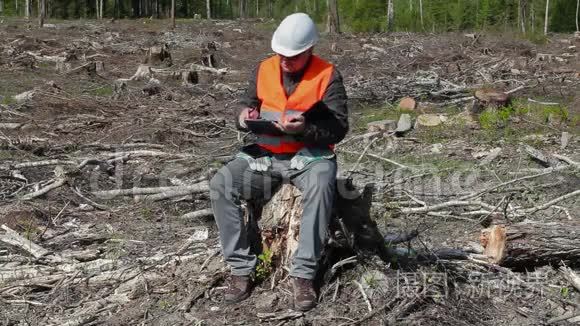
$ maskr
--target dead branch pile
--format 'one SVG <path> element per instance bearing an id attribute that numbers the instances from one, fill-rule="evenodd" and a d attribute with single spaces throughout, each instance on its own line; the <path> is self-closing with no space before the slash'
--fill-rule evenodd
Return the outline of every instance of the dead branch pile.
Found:
<path id="1" fill-rule="evenodd" d="M 348 70 L 346 82 L 351 97 L 367 101 L 385 101 L 393 102 L 406 96 L 418 98 L 430 98 L 433 102 L 443 105 L 456 104 L 472 100 L 474 91 L 484 86 L 500 88 L 505 91 L 539 86 L 571 93 L 579 82 L 575 69 L 553 67 L 546 69 L 549 64 L 562 65 L 572 61 L 577 55 L 570 39 L 565 39 L 552 49 L 553 53 L 535 53 L 531 46 L 523 42 L 516 44 L 506 53 L 504 48 L 500 53 L 499 48 L 506 45 L 489 39 L 485 35 L 467 36 L 457 35 L 453 37 L 464 39 L 455 49 L 441 49 L 440 44 L 426 39 L 418 39 L 408 34 L 401 34 L 394 38 L 384 38 L 376 37 L 362 40 L 362 49 L 356 49 L 355 59 L 360 62 L 367 61 L 376 66 L 375 74 L 370 78 L 360 73 Z"/>

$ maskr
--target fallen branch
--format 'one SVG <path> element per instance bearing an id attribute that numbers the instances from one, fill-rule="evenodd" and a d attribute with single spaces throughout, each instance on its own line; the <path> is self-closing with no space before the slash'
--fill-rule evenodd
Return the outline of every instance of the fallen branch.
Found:
<path id="1" fill-rule="evenodd" d="M 576 290 L 580 292 L 580 276 L 579 276 L 571 269 L 565 265 L 564 265 L 559 268 L 559 271 L 564 277 Z"/>
<path id="2" fill-rule="evenodd" d="M 365 155 L 378 160 L 392 164 L 404 169 L 409 169 L 409 167 L 407 166 L 394 161 L 377 155 L 370 153 L 366 153 Z M 360 155 L 359 153 L 343 150 L 342 149 L 338 151 L 348 154 L 355 155 Z"/>
<path id="3" fill-rule="evenodd" d="M 208 209 L 204 209 L 188 213 L 185 214 L 180 217 L 182 219 L 197 219 L 203 217 L 208 217 L 213 216 L 213 210 L 209 208 Z"/>
<path id="4" fill-rule="evenodd" d="M 566 156 L 557 154 L 552 154 L 553 157 L 565 162 L 575 167 L 576 168 L 580 168 L 580 163 L 573 160 Z"/>
<path id="5" fill-rule="evenodd" d="M 190 156 L 179 154 L 169 153 L 157 151 L 139 150 L 134 150 L 136 151 L 121 152 L 117 152 L 112 155 L 109 156 L 108 159 L 115 159 L 125 157 L 129 158 L 132 157 L 173 157 L 186 158 Z"/>
<path id="6" fill-rule="evenodd" d="M 28 300 L 8 300 L 0 299 L 3 303 L 12 304 L 25 304 L 35 306 L 45 306 L 46 304 L 40 302 Z"/>
<path id="7" fill-rule="evenodd" d="M 62 179 L 58 179 L 49 185 L 32 193 L 24 195 L 20 199 L 24 201 L 31 200 L 35 198 L 39 197 L 45 194 L 66 184 L 67 183 L 67 179 L 61 178 Z"/>
<path id="8" fill-rule="evenodd" d="M 188 186 L 166 187 L 158 187 L 138 188 L 118 189 L 105 191 L 101 191 L 93 192 L 94 195 L 100 197 L 104 199 L 111 199 L 118 196 L 139 195 L 155 194 L 170 193 L 174 193 L 178 191 L 185 191 L 189 194 L 205 192 L 209 191 L 209 184 L 206 182 L 202 182 L 200 183 Z"/>
<path id="9" fill-rule="evenodd" d="M 258 313 L 257 316 L 260 320 L 265 321 L 289 320 L 303 317 L 304 313 L 303 312 L 293 311 L 288 311 L 290 312 L 282 313 L 277 312 L 275 313 Z"/>
<path id="10" fill-rule="evenodd" d="M 490 207 L 491 206 L 481 202 L 473 201 L 469 201 L 454 200 L 434 205 L 421 207 L 401 208 L 401 212 L 406 214 L 417 213 L 424 213 L 438 210 L 449 207 L 464 206 Z"/>
<path id="11" fill-rule="evenodd" d="M 363 298 L 367 305 L 369 312 L 371 312 L 373 311 L 371 303 L 369 300 L 363 287 L 362 284 L 355 280 L 355 281 L 352 282 L 357 286 L 363 297 Z"/>
<path id="12" fill-rule="evenodd" d="M 556 172 L 562 171 L 571 167 L 571 164 L 562 166 L 544 169 L 543 172 L 534 175 L 530 175 L 510 180 L 484 189 L 478 192 L 472 193 L 459 198 L 459 200 L 466 200 L 481 196 L 482 194 L 493 191 L 499 188 L 521 181 L 532 179 L 546 175 Z"/>
<path id="13" fill-rule="evenodd" d="M 1 228 L 7 233 L 0 235 L 0 241 L 20 248 L 26 251 L 36 258 L 40 258 L 45 256 L 51 253 L 51 252 L 40 246 L 30 240 L 23 237 L 17 232 L 5 225 L 2 225 Z"/>
<path id="14" fill-rule="evenodd" d="M 197 64 L 192 64 L 191 67 L 192 70 L 199 71 L 204 71 L 219 75 L 224 75 L 229 72 L 230 72 L 228 68 L 224 68 L 218 69 L 201 65 Z"/>
<path id="15" fill-rule="evenodd" d="M 551 106 L 560 105 L 560 103 L 554 102 L 545 102 L 534 100 L 530 98 L 528 98 L 527 101 L 533 103 L 539 104 L 542 105 L 546 105 Z"/>
<path id="16" fill-rule="evenodd" d="M 400 299 L 397 295 L 395 297 L 379 308 L 374 310 L 356 321 L 342 324 L 338 326 L 346 326 L 353 325 L 351 326 L 359 325 L 365 322 L 373 317 L 377 314 L 383 312 L 388 309 L 390 309 L 393 304 Z"/>
<path id="17" fill-rule="evenodd" d="M 47 160 L 41 161 L 27 162 L 19 163 L 14 165 L 13 168 L 17 169 L 26 168 L 30 168 L 43 166 L 56 165 L 76 165 L 77 163 L 73 161 L 65 160 L 60 160 L 56 159 L 54 160 Z"/>
<path id="18" fill-rule="evenodd" d="M 575 191 L 574 191 L 565 195 L 558 197 L 542 205 L 523 210 L 521 212 L 522 215 L 525 215 L 537 212 L 538 211 L 546 209 L 563 200 L 576 196 L 580 195 L 580 189 Z"/>
<path id="19" fill-rule="evenodd" d="M 224 277 L 224 273 L 219 272 L 214 275 L 210 281 L 200 288 L 199 288 L 191 295 L 185 301 L 179 308 L 179 311 L 189 312 L 191 308 L 199 298 L 200 298 L 204 295 L 206 291 L 212 288 L 220 282 Z"/>
<path id="20" fill-rule="evenodd" d="M 71 187 L 71 190 L 78 196 L 89 203 L 92 206 L 100 210 L 108 210 L 108 207 L 105 206 L 97 203 L 88 198 L 82 194 L 78 188 L 75 188 Z"/>
<path id="21" fill-rule="evenodd" d="M 549 319 L 547 322 L 549 324 L 554 324 L 558 322 L 567 320 L 580 316 L 580 313 L 579 313 L 572 311 L 561 316 Z"/>

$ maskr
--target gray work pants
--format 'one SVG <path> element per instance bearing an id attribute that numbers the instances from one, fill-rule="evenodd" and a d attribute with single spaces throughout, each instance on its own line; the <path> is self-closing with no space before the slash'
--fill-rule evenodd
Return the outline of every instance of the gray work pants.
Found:
<path id="1" fill-rule="evenodd" d="M 330 220 L 335 192 L 337 166 L 335 160 L 320 160 L 309 163 L 301 170 L 290 169 L 290 159 L 278 159 L 273 156 L 271 168 L 265 172 L 252 171 L 244 158 L 236 158 L 220 169 L 212 179 L 210 183 L 210 193 L 212 207 L 218 228 L 222 250 L 225 260 L 231 268 L 231 274 L 242 276 L 251 274 L 254 270 L 257 260 L 255 253 L 251 252 L 251 245 L 248 241 L 241 201 L 254 199 L 269 200 L 280 186 L 284 183 L 291 183 L 302 191 L 303 213 L 300 229 L 299 244 L 292 258 L 291 276 L 309 279 L 314 279 L 317 270 L 322 248 L 327 236 L 327 228 Z"/>

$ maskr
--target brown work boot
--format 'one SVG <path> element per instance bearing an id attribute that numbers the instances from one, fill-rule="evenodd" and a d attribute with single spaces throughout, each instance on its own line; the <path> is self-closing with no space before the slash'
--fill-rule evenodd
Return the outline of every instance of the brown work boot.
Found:
<path id="1" fill-rule="evenodd" d="M 293 277 L 292 280 L 293 289 L 294 305 L 296 310 L 302 311 L 306 311 L 310 310 L 316 306 L 316 293 L 314 289 L 313 282 L 312 280 L 297 277 Z"/>
<path id="2" fill-rule="evenodd" d="M 237 303 L 246 299 L 250 296 L 251 284 L 251 280 L 249 276 L 241 276 L 231 275 L 228 280 L 228 286 L 225 293 L 225 303 Z"/>

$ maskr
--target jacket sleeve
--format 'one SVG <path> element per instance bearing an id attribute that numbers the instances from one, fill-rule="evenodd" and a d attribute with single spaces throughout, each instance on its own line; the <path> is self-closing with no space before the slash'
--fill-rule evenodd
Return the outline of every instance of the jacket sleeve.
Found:
<path id="1" fill-rule="evenodd" d="M 313 146 L 325 146 L 338 143 L 345 137 L 349 129 L 348 119 L 347 96 L 342 77 L 339 71 L 335 68 L 332 76 L 322 101 L 318 102 L 315 106 L 305 114 L 306 122 L 306 126 L 301 138 L 307 144 Z"/>
<path id="2" fill-rule="evenodd" d="M 260 101 L 257 95 L 257 82 L 258 66 L 254 69 L 252 73 L 245 93 L 235 107 L 234 113 L 235 123 L 237 129 L 243 131 L 249 131 L 249 130 L 240 126 L 239 121 L 239 117 L 243 109 L 249 107 L 259 107 Z"/>

